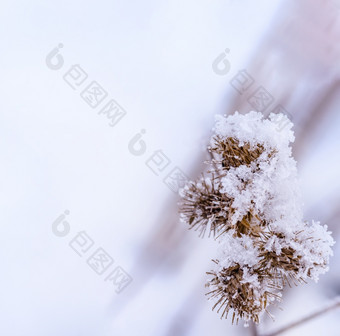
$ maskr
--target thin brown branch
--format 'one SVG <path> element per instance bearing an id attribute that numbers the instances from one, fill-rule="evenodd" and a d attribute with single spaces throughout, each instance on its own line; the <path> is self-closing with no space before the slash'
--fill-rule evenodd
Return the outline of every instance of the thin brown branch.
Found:
<path id="1" fill-rule="evenodd" d="M 258 333 L 256 324 L 252 322 L 250 325 L 250 328 L 251 336 L 258 336 Z"/>
<path id="2" fill-rule="evenodd" d="M 275 336 L 287 331 L 288 330 L 298 326 L 330 311 L 340 307 L 340 297 L 338 297 L 335 299 L 330 303 L 326 306 L 319 310 L 292 323 L 278 330 L 268 334 L 262 335 L 260 336 Z"/>

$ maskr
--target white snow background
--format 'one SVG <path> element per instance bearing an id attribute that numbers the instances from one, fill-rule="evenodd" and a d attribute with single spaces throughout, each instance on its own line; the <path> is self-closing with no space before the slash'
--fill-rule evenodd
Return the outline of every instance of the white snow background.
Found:
<path id="1" fill-rule="evenodd" d="M 241 326 L 231 326 L 230 320 L 221 321 L 204 297 L 204 274 L 209 268 L 215 249 L 214 241 L 199 239 L 195 233 L 184 230 L 186 242 L 182 247 L 185 260 L 167 259 L 138 293 L 124 305 L 124 297 L 142 280 L 132 273 L 143 246 L 159 225 L 175 215 L 177 196 L 163 183 L 164 173 L 157 177 L 144 163 L 157 150 L 161 149 L 171 161 L 170 170 L 177 165 L 190 176 L 200 170 L 194 169 L 208 143 L 214 115 L 234 112 L 226 109 L 226 97 L 235 94 L 229 83 L 239 69 L 246 67 L 253 51 L 269 30 L 284 0 L 200 1 L 69 1 L 15 0 L 0 2 L 0 137 L 0 193 L 1 197 L 0 226 L 0 335 L 9 336 L 169 335 L 248 335 L 249 331 Z M 298 163 L 307 219 L 325 221 L 340 203 L 339 178 L 340 119 L 339 94 L 329 108 L 328 114 L 309 137 L 308 146 Z M 320 307 L 339 292 L 339 250 L 336 244 L 329 274 L 323 276 L 318 285 L 299 286 L 288 291 L 282 306 L 284 311 L 275 312 L 277 322 L 265 321 L 264 330 L 271 330 Z M 87 265 L 86 260 L 90 253 L 80 258 L 69 246 L 69 241 L 80 231 L 85 231 L 95 241 L 95 248 L 103 247 L 115 261 L 114 266 L 120 265 L 133 276 L 133 281 L 126 291 L 116 295 L 113 287 Z M 63 80 L 63 76 L 74 64 L 79 64 L 88 74 L 87 84 L 95 80 L 127 111 L 127 115 L 114 127 L 110 127 L 106 118 L 86 104 L 79 94 L 84 87 L 74 90 Z M 293 335 L 339 335 L 339 310 L 286 334 Z M 65 237 L 56 237 L 51 230 L 52 223 L 67 208 L 69 212 L 70 233 Z M 228 58 L 232 68 L 227 76 L 218 76 L 212 69 L 212 62 L 227 48 L 231 49 Z M 61 70 L 52 70 L 46 66 L 45 58 L 60 42 L 65 46 L 60 50 L 65 62 Z M 143 129 L 147 130 L 143 137 L 146 144 L 146 153 L 140 157 L 132 155 L 128 148 L 129 141 Z"/>

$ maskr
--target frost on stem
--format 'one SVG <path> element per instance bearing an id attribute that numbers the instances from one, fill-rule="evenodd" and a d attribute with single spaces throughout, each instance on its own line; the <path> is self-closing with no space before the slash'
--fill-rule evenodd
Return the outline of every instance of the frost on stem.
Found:
<path id="1" fill-rule="evenodd" d="M 237 113 L 227 117 L 217 116 L 215 130 L 208 148 L 212 156 L 207 172 L 197 181 L 188 183 L 181 191 L 182 201 L 180 205 L 181 220 L 188 225 L 190 229 L 198 230 L 201 237 L 207 232 L 214 235 L 219 244 L 218 253 L 213 270 L 207 273 L 210 277 L 206 285 L 209 289 L 207 296 L 215 302 L 213 308 L 221 314 L 221 318 L 227 318 L 228 312 L 232 310 L 232 322 L 241 320 L 259 323 L 261 314 L 265 311 L 269 314 L 267 306 L 280 300 L 285 285 L 304 283 L 309 279 L 318 281 L 319 275 L 325 273 L 328 269 L 329 258 L 332 254 L 331 246 L 335 243 L 326 227 L 317 222 L 308 223 L 302 220 L 302 206 L 298 186 L 296 163 L 292 157 L 290 144 L 294 141 L 291 123 L 285 115 L 280 116 L 290 126 L 278 132 L 276 122 L 276 115 L 272 114 L 266 120 L 261 113 L 253 112 L 243 115 Z"/>

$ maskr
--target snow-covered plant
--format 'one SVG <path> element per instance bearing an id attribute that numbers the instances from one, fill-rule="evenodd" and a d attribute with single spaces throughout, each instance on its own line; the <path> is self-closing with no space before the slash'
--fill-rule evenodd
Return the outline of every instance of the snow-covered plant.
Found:
<path id="1" fill-rule="evenodd" d="M 328 269 L 329 258 L 332 254 L 331 246 L 335 244 L 326 225 L 322 226 L 317 222 L 308 223 L 303 220 L 302 209 L 298 185 L 296 162 L 293 158 L 290 145 L 294 140 L 291 122 L 283 115 L 279 116 L 280 120 L 286 119 L 287 127 L 280 131 L 277 130 L 277 115 L 272 114 L 265 120 L 260 112 L 251 112 L 243 116 L 237 112 L 229 116 L 217 116 L 213 135 L 208 149 L 212 158 L 208 163 L 209 169 L 197 182 L 190 181 L 181 191 L 181 220 L 189 225 L 190 229 L 198 230 L 202 237 L 207 232 L 214 235 L 219 244 L 218 251 L 213 270 L 207 273 L 210 277 L 206 285 L 209 289 L 208 297 L 214 301 L 214 309 L 221 313 L 221 318 L 227 318 L 228 312 L 232 311 L 232 321 L 241 319 L 258 323 L 262 313 L 267 310 L 268 305 L 280 301 L 284 285 L 292 283 L 305 283 L 309 278 L 317 282 L 320 274 L 325 273 Z"/>

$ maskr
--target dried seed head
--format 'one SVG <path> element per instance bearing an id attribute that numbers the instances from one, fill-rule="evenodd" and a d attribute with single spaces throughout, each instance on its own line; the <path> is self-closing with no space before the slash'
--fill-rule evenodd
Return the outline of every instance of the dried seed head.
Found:
<path id="1" fill-rule="evenodd" d="M 265 290 L 264 282 L 267 282 L 267 279 L 250 268 L 246 266 L 242 268 L 239 264 L 235 264 L 227 268 L 221 268 L 218 272 L 213 271 L 206 273 L 213 277 L 206 285 L 210 290 L 206 295 L 215 302 L 213 309 L 217 309 L 217 312 L 221 314 L 221 318 L 227 318 L 229 311 L 233 312 L 232 322 L 236 321 L 237 324 L 240 319 L 247 321 L 252 321 L 259 324 L 259 318 L 269 302 L 280 299 L 280 296 L 271 291 Z M 218 265 L 219 261 L 213 261 Z"/>
<path id="2" fill-rule="evenodd" d="M 210 149 L 209 151 L 215 155 L 219 159 L 215 159 L 215 162 L 218 162 L 224 169 L 228 169 L 232 167 L 238 167 L 241 165 L 250 165 L 250 163 L 254 161 L 263 153 L 264 149 L 262 145 L 258 144 L 252 150 L 250 143 L 245 143 L 241 144 L 236 138 L 230 137 L 224 138 L 219 135 L 212 137 Z"/>
<path id="3" fill-rule="evenodd" d="M 230 210 L 231 200 L 216 187 L 213 181 L 208 180 L 203 177 L 197 182 L 190 182 L 182 191 L 181 195 L 183 200 L 181 204 L 181 217 L 183 222 L 188 223 L 190 229 L 194 229 L 200 231 L 200 236 L 203 236 L 208 228 L 210 236 L 211 231 L 214 235 L 222 229 L 226 229 L 226 219 Z"/>

